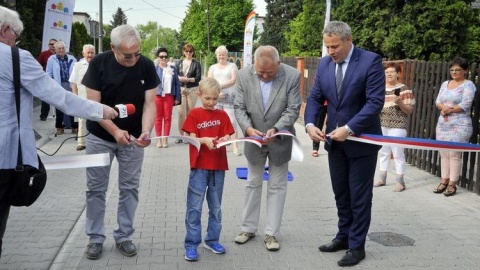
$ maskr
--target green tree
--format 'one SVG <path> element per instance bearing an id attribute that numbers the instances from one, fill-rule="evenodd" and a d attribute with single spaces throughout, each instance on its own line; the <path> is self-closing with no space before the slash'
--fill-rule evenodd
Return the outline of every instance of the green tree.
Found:
<path id="1" fill-rule="evenodd" d="M 72 26 L 72 31 L 69 52 L 77 58 L 82 56 L 83 45 L 88 44 L 92 44 L 92 39 L 88 34 L 85 25 L 79 22 L 75 22 Z"/>
<path id="2" fill-rule="evenodd" d="M 323 37 L 321 29 L 323 29 L 325 17 L 325 11 L 326 5 L 325 1 L 311 0 L 303 0 L 303 11 L 294 18 L 290 23 L 288 31 L 284 33 L 286 41 L 288 45 L 288 51 L 283 55 L 294 56 L 314 56 L 318 57 L 322 55 Z"/>
<path id="3" fill-rule="evenodd" d="M 289 22 L 302 12 L 302 0 L 264 0 L 267 4 L 267 12 L 264 24 L 264 31 L 261 36 L 259 43 L 262 45 L 271 45 L 277 48 L 277 49 L 281 54 L 289 49 L 284 35 L 289 31 Z"/>
<path id="4" fill-rule="evenodd" d="M 185 42 L 192 44 L 195 48 L 197 52 L 213 52 L 215 48 L 221 45 L 225 45 L 231 51 L 239 51 L 243 49 L 243 43 L 245 20 L 248 15 L 253 9 L 253 0 L 240 1 L 220 0 L 192 0 L 189 5 L 186 16 L 182 22 L 180 33 Z M 210 37 L 210 48 L 208 48 L 208 37 Z M 207 9 L 208 11 L 208 24 L 207 21 Z"/>
<path id="5" fill-rule="evenodd" d="M 145 26 L 141 24 L 136 26 L 139 32 L 142 39 L 141 50 L 143 55 L 150 56 L 152 60 L 156 58 L 155 54 L 157 47 L 165 47 L 169 51 L 169 55 L 177 58 L 181 56 L 181 51 L 179 47 L 178 32 L 174 29 L 158 26 L 156 22 L 149 21 Z"/>
<path id="6" fill-rule="evenodd" d="M 127 24 L 127 17 L 123 11 L 120 7 L 118 7 L 116 12 L 112 15 L 112 19 L 110 22 L 112 29 L 120 25 Z"/>
<path id="7" fill-rule="evenodd" d="M 406 58 L 424 60 L 448 60 L 459 54 L 468 57 L 478 57 L 479 52 L 469 50 L 478 50 L 478 39 L 472 42 L 471 37 L 478 37 L 478 26 L 479 20 L 478 11 L 471 8 L 470 4 L 473 0 L 440 0 L 410 1 L 388 0 L 341 0 L 336 2 L 336 6 L 332 12 L 332 18 L 347 22 L 352 28 L 354 43 L 360 47 L 376 52 L 388 59 L 402 59 Z"/>
<path id="8" fill-rule="evenodd" d="M 20 17 L 24 25 L 24 30 L 20 37 L 20 42 L 18 46 L 23 49 L 27 50 L 31 52 L 33 56 L 37 56 L 41 52 L 43 33 L 43 25 L 45 9 L 46 0 L 38 0 L 36 1 L 17 1 L 16 6 L 16 10 L 20 15 Z M 6 6 L 4 1 L 0 0 L 0 6 Z"/>

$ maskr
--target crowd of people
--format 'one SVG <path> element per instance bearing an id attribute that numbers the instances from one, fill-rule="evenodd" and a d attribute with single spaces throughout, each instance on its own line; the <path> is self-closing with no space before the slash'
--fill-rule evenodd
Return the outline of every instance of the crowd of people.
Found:
<path id="1" fill-rule="evenodd" d="M 25 111 L 32 111 L 34 95 L 43 101 L 39 120 L 46 121 L 50 104 L 56 108 L 55 135 L 62 135 L 66 127 L 79 137 L 76 150 L 89 154 L 109 153 L 110 165 L 86 168 L 86 233 L 89 239 L 85 252 L 86 258 L 94 260 L 101 258 L 106 235 L 105 226 L 106 197 L 112 161 L 116 158 L 118 165 L 119 202 L 117 212 L 117 227 L 113 232 L 114 244 L 124 256 L 137 255 L 137 248 L 132 239 L 135 229 L 135 214 L 139 200 L 139 187 L 145 147 L 149 147 L 154 130 L 157 148 L 167 148 L 171 129 L 173 108 L 177 105 L 179 134 L 185 139 L 176 139 L 175 144 L 185 143 L 187 137 L 198 140 L 200 148 L 189 145 L 190 168 L 186 198 L 184 256 L 187 261 L 196 261 L 200 258 L 197 249 L 202 242 L 205 248 L 218 255 L 227 252 L 221 242 L 222 218 L 221 206 L 225 174 L 228 169 L 227 151 L 225 147 L 216 148 L 217 141 L 247 136 L 262 137 L 262 145 L 244 144 L 243 153 L 236 143 L 232 143 L 232 151 L 235 156 L 245 155 L 248 170 L 240 232 L 234 239 L 235 244 L 244 245 L 258 233 L 264 173 L 267 165 L 269 178 L 267 183 L 265 221 L 263 244 L 268 251 L 280 250 L 279 236 L 286 199 L 288 171 L 294 139 L 288 136 L 273 136 L 280 130 L 286 130 L 295 135 L 295 124 L 300 114 L 300 71 L 281 62 L 278 50 L 272 46 L 259 46 L 254 53 L 254 64 L 239 70 L 236 65 L 227 61 L 228 51 L 226 46 L 218 46 L 215 51 L 217 62 L 208 68 L 207 76 L 202 79 L 202 69 L 193 45 L 185 44 L 182 49 L 182 59 L 174 63 L 166 48 L 160 47 L 155 51 L 155 62 L 141 54 L 141 39 L 138 31 L 130 25 L 122 25 L 112 29 L 110 50 L 96 55 L 94 45 L 85 43 L 80 61 L 68 53 L 64 41 L 49 39 L 49 50 L 41 52 L 36 61 L 28 52 L 20 50 L 21 82 L 21 103 Z M 349 136 L 365 134 L 406 137 L 408 120 L 414 109 L 415 95 L 409 87 L 401 82 L 401 66 L 393 63 L 383 64 L 380 55 L 355 47 L 350 26 L 344 22 L 332 21 L 323 28 L 323 42 L 329 54 L 319 61 L 312 90 L 305 107 L 305 129 L 313 143 L 312 157 L 319 157 L 319 142 L 325 142 L 331 179 L 338 215 L 338 230 L 331 242 L 318 246 L 321 252 L 347 251 L 338 262 L 338 266 L 354 266 L 366 258 L 365 245 L 372 214 L 373 187 L 385 186 L 392 154 L 394 159 L 396 176 L 394 191 L 399 192 L 406 190 L 404 177 L 406 166 L 404 148 L 383 146 L 348 140 Z M 434 103 L 440 112 L 436 128 L 437 140 L 467 143 L 473 133 L 470 112 L 476 90 L 474 83 L 466 79 L 470 64 L 464 59 L 456 56 L 449 64 L 451 79 L 443 83 Z M 0 129 L 0 134 L 13 142 L 19 136 L 25 138 L 22 149 L 25 163 L 38 167 L 31 118 L 21 115 L 20 122 L 24 128 L 19 129 L 15 117 L 13 77 L 12 69 L 0 69 L 2 81 L 0 91 L 3 95 L 2 122 L 9 122 Z M 12 59 L 10 50 L 23 30 L 23 24 L 15 11 L 0 7 L 0 46 L 2 66 L 10 66 Z M 9 150 L 0 160 L 0 250 L 10 208 L 5 195 L 9 185 L 8 178 L 16 164 L 17 144 L 7 144 L 0 147 Z M 461 151 L 441 151 L 441 181 L 433 193 L 455 196 L 461 167 Z M 136 110 L 126 118 L 117 118 L 118 114 L 113 108 L 118 104 L 133 104 Z M 205 198 L 208 205 L 208 221 L 206 233 L 202 240 L 201 214 Z M 73 116 L 80 117 L 78 127 Z"/>

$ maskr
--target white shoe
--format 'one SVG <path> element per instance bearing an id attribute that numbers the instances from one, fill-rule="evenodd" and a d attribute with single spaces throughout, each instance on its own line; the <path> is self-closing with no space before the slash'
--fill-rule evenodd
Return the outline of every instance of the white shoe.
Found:
<path id="1" fill-rule="evenodd" d="M 276 251 L 280 249 L 280 247 L 279 243 L 276 239 L 275 236 L 268 235 L 266 234 L 264 239 L 264 243 L 267 250 L 270 251 Z"/>

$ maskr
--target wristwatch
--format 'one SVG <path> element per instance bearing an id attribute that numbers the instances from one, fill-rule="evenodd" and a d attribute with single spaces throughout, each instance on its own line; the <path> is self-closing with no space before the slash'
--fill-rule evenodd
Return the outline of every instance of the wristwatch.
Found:
<path id="1" fill-rule="evenodd" d="M 354 132 L 350 129 L 348 125 L 344 125 L 344 127 L 347 131 L 347 133 L 349 136 L 353 136 L 354 134 Z"/>

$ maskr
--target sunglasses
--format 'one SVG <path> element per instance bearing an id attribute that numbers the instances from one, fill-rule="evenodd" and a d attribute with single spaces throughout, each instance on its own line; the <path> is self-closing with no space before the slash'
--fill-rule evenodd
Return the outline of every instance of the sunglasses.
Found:
<path id="1" fill-rule="evenodd" d="M 168 57 L 169 56 L 160 55 L 162 56 L 158 56 L 158 58 L 163 59 L 167 59 Z"/>
<path id="2" fill-rule="evenodd" d="M 54 46 L 56 44 L 54 43 L 49 43 L 49 45 Z"/>
<path id="3" fill-rule="evenodd" d="M 142 55 L 141 52 L 139 52 L 132 54 L 126 54 L 122 52 L 119 50 L 117 50 L 123 57 L 125 60 L 129 60 L 131 59 L 140 57 Z"/>
<path id="4" fill-rule="evenodd" d="M 192 53 L 194 52 L 190 50 L 186 50 L 184 52 L 188 53 Z"/>

